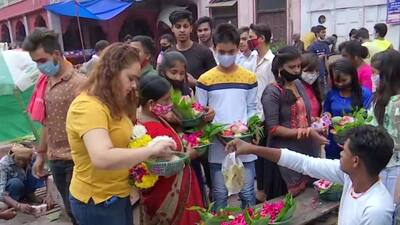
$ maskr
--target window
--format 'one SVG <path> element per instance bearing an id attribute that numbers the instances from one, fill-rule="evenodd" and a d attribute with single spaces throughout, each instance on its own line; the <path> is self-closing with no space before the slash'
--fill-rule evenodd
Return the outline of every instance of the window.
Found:
<path id="1" fill-rule="evenodd" d="M 256 7 L 257 11 L 266 11 L 281 10 L 286 8 L 286 0 L 257 0 L 256 3 Z"/>
<path id="2" fill-rule="evenodd" d="M 0 0 L 0 8 L 3 7 L 10 5 L 14 3 L 22 1 L 23 0 Z"/>
<path id="3" fill-rule="evenodd" d="M 237 14 L 238 9 L 237 8 L 237 1 L 228 0 L 230 1 L 222 0 L 212 0 L 214 1 L 210 1 L 210 3 L 207 7 L 211 9 L 211 16 L 213 17 L 215 26 L 222 23 L 230 23 L 236 26 L 238 25 Z"/>

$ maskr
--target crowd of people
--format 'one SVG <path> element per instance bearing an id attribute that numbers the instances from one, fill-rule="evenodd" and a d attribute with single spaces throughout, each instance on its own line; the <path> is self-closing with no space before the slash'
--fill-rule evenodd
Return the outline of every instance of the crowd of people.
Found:
<path id="1" fill-rule="evenodd" d="M 40 120 L 43 126 L 40 146 L 34 151 L 16 146 L 0 162 L 0 211 L 0 215 L 7 220 L 15 210 L 31 214 L 33 208 L 22 200 L 48 175 L 44 169 L 46 158 L 52 175 L 72 223 L 82 225 L 100 224 L 132 225 L 134 196 L 139 194 L 141 224 L 196 224 L 201 220 L 197 213 L 187 210 L 192 206 L 204 207 L 213 201 L 213 211 L 227 207 L 228 193 L 221 170 L 222 163 L 228 151 L 236 151 L 244 165 L 245 173 L 244 185 L 239 194 L 242 209 L 288 193 L 298 196 L 317 178 L 344 184 L 338 219 L 339 225 L 394 225 L 395 204 L 400 201 L 400 133 L 400 55 L 384 37 L 388 31 L 385 24 L 375 24 L 376 39 L 370 42 L 367 28 L 360 28 L 351 32 L 348 40 L 336 47 L 337 36 L 326 38 L 327 29 L 321 25 L 313 27 L 310 34 L 306 34 L 303 42 L 298 34 L 293 36 L 293 45 L 280 48 L 274 53 L 271 49 L 271 30 L 267 24 L 254 24 L 238 29 L 230 24 L 221 24 L 215 27 L 211 18 L 203 17 L 194 22 L 191 11 L 179 10 L 170 14 L 171 32 L 160 37 L 161 52 L 157 55 L 155 42 L 151 37 L 140 35 L 127 37 L 121 42 L 111 44 L 101 40 L 95 45 L 96 55 L 78 71 L 63 56 L 57 34 L 44 28 L 38 28 L 27 37 L 22 48 L 28 52 L 42 74 L 36 86 L 32 101 L 44 108 Z M 206 108 L 202 123 L 231 124 L 258 115 L 264 124 L 266 137 L 251 144 L 237 139 L 227 144 L 216 138 L 205 156 L 199 157 L 190 146 L 184 146 L 179 134 L 182 130 L 182 125 L 174 112 L 171 97 L 172 88 L 181 91 L 182 95 L 193 97 Z M 130 168 L 152 157 L 167 157 L 178 151 L 187 153 L 192 162 L 179 173 L 170 177 L 161 177 L 150 190 L 133 193 L 128 181 Z M 365 108 L 373 118 L 371 124 L 354 130 L 343 146 L 336 143 L 332 135 L 326 129 L 312 128 L 312 124 L 323 115 L 342 116 L 357 108 Z M 135 150 L 127 149 L 134 124 L 143 124 L 151 137 L 168 136 L 175 141 L 161 141 L 152 146 Z M 198 43 L 190 39 L 193 31 L 198 36 Z M 33 119 L 37 112 L 31 112 Z"/>

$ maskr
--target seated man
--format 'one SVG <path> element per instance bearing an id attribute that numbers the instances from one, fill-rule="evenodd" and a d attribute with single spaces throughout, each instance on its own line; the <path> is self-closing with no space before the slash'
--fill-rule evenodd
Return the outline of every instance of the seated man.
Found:
<path id="1" fill-rule="evenodd" d="M 393 153 L 394 142 L 390 136 L 384 130 L 370 126 L 364 126 L 353 129 L 344 145 L 340 160 L 335 160 L 316 158 L 311 157 L 294 152 L 287 149 L 276 149 L 252 145 L 240 140 L 235 140 L 229 143 L 226 147 L 230 151 L 235 150 L 238 155 L 247 154 L 254 154 L 283 166 L 318 179 L 324 179 L 344 185 L 339 210 L 338 225 L 391 225 L 394 208 L 393 199 L 379 178 L 379 174 L 389 161 Z"/>
<path id="2" fill-rule="evenodd" d="M 34 200 L 35 197 L 34 192 L 37 188 L 44 187 L 44 181 L 37 179 L 31 174 L 32 156 L 33 152 L 32 150 L 21 145 L 14 145 L 9 153 L 0 159 L 0 210 L 11 207 L 17 210 L 19 210 L 25 213 L 33 213 L 33 209 L 31 205 L 23 203 L 23 200 Z"/>

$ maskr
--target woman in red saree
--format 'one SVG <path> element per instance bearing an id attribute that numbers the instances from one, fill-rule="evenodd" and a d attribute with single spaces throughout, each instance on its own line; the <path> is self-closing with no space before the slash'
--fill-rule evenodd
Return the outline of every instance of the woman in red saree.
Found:
<path id="1" fill-rule="evenodd" d="M 203 206 L 202 196 L 199 184 L 195 173 L 191 166 L 187 165 L 182 171 L 177 174 L 170 177 L 159 177 L 159 179 L 153 187 L 140 193 L 141 219 L 141 224 L 150 225 L 194 225 L 200 221 L 199 215 L 195 212 L 187 210 L 192 206 Z M 140 108 L 138 112 L 138 122 L 146 127 L 148 134 L 153 138 L 159 136 L 169 136 L 177 143 L 177 151 L 185 151 L 179 136 L 167 122 L 160 117 L 168 113 L 172 110 L 171 93 L 171 84 L 164 78 L 157 75 L 149 75 L 141 78 L 140 83 Z M 188 153 L 191 157 L 196 155 L 192 150 L 188 148 Z"/>

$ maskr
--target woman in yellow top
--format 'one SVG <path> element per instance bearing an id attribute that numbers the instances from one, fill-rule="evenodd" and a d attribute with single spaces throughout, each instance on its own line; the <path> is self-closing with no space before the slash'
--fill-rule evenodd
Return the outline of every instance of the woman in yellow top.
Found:
<path id="1" fill-rule="evenodd" d="M 137 50 L 127 44 L 116 43 L 106 48 L 89 79 L 82 87 L 82 93 L 72 102 L 67 115 L 66 127 L 73 160 L 75 164 L 70 187 L 70 200 L 72 212 L 80 225 L 133 225 L 132 208 L 129 201 L 130 187 L 128 183 L 128 169 L 152 156 L 170 156 L 174 147 L 174 143 L 168 141 L 159 143 L 151 148 L 145 148 L 134 150 L 127 148 L 132 132 L 133 125 L 131 120 L 135 121 L 137 101 L 137 85 L 141 68 Z"/>

